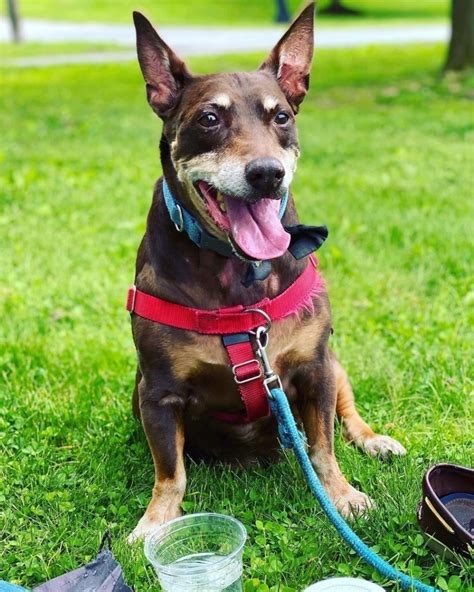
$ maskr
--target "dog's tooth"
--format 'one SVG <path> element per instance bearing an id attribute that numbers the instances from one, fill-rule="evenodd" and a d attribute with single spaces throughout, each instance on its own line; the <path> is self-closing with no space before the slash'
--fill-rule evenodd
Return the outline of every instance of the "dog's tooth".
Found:
<path id="1" fill-rule="evenodd" d="M 216 200 L 221 211 L 225 213 L 226 212 L 226 208 L 223 195 L 222 196 L 221 192 L 217 192 L 217 195 Z"/>

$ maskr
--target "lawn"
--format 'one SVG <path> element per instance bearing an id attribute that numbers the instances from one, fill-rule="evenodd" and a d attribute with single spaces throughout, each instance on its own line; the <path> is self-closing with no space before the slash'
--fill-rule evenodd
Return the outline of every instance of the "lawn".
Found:
<path id="1" fill-rule="evenodd" d="M 2 320 L 0 406 L 0 577 L 30 586 L 74 568 L 94 556 L 103 530 L 109 528 L 128 581 L 138 592 L 159 590 L 152 569 L 147 565 L 140 545 L 130 549 L 123 541 L 147 506 L 153 481 L 152 463 L 141 428 L 132 417 L 130 399 L 134 378 L 135 356 L 123 299 L 133 278 L 134 258 L 143 231 L 154 180 L 160 173 L 157 150 L 160 125 L 147 107 L 137 64 L 0 70 L 0 201 L 0 312 Z M 333 346 L 349 371 L 362 413 L 371 424 L 403 442 L 409 455 L 385 463 L 369 458 L 343 443 L 338 428 L 336 447 L 341 466 L 348 478 L 377 501 L 377 509 L 354 526 L 363 539 L 402 570 L 449 591 L 474 591 L 474 574 L 468 560 L 439 558 L 424 545 L 415 518 L 424 470 L 440 460 L 473 465 L 472 414 L 472 333 L 474 293 L 472 287 L 473 78 L 438 78 L 445 48 L 425 45 L 318 51 L 311 92 L 300 113 L 302 157 L 293 187 L 303 221 L 330 226 L 330 237 L 320 252 L 321 267 L 328 283 L 334 311 Z M 370 577 L 384 583 L 343 545 L 314 502 L 290 454 L 280 465 L 246 471 L 189 464 L 184 510 L 226 512 L 242 520 L 250 533 L 245 557 L 245 592 L 298 592 L 308 583 L 338 574 Z M 232 56 L 190 60 L 194 70 L 252 68 L 263 56 Z"/>
<path id="2" fill-rule="evenodd" d="M 142 10 L 158 24 L 202 24 L 207 25 L 230 24 L 265 24 L 271 24 L 276 12 L 274 0 L 260 0 L 253 2 L 246 0 L 184 0 L 180 1 L 170 0 L 83 0 L 40 0 L 22 0 L 20 4 L 21 12 L 24 16 L 62 20 L 129 22 L 132 10 Z M 445 18 L 449 11 L 449 0 L 382 0 L 345 0 L 346 6 L 363 10 L 363 17 L 347 18 L 321 17 L 321 21 L 354 23 L 363 22 L 367 19 L 419 19 L 423 20 Z M 292 15 L 309 2 L 300 0 L 286 0 Z M 317 5 L 322 8 L 327 5 L 328 0 L 321 0 Z"/>
<path id="3" fill-rule="evenodd" d="M 12 58 L 34 57 L 39 56 L 73 54 L 79 53 L 98 52 L 124 50 L 123 46 L 119 46 L 111 44 L 75 43 L 42 43 L 28 42 L 20 44 L 4 43 L 0 43 L 0 67 L 4 61 L 6 66 Z"/>

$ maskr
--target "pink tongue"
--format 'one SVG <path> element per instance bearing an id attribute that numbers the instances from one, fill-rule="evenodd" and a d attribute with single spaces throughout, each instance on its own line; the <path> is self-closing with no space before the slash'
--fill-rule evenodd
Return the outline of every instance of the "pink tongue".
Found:
<path id="1" fill-rule="evenodd" d="M 280 201 L 272 199 L 264 198 L 253 204 L 248 204 L 240 200 L 225 195 L 225 204 L 234 240 L 244 253 L 253 258 L 260 260 L 272 259 L 281 256 L 288 248 L 290 241 L 290 235 L 284 230 L 279 217 Z"/>

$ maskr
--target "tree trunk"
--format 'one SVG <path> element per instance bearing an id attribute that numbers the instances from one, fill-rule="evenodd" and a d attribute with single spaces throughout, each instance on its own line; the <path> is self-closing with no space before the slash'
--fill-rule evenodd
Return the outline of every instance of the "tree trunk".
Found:
<path id="1" fill-rule="evenodd" d="M 7 0 L 7 8 L 11 26 L 13 41 L 16 43 L 21 43 L 20 25 L 18 7 L 17 0 Z"/>
<path id="2" fill-rule="evenodd" d="M 359 15 L 360 11 L 349 8 L 343 5 L 342 0 L 331 0 L 330 4 L 325 8 L 319 11 L 321 14 L 342 15 Z"/>
<path id="3" fill-rule="evenodd" d="M 460 70 L 474 66 L 474 0 L 452 0 L 451 15 L 452 30 L 451 37 L 447 59 L 445 66 L 445 70 Z"/>
<path id="4" fill-rule="evenodd" d="M 286 0 L 276 0 L 277 10 L 276 19 L 275 19 L 277 23 L 288 23 L 290 20 L 290 15 L 287 4 Z"/>

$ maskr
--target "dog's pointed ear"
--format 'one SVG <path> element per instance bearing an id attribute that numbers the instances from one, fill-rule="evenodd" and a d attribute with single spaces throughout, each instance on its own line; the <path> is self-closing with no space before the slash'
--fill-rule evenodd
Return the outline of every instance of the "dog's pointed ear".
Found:
<path id="1" fill-rule="evenodd" d="M 308 88 L 314 44 L 314 2 L 307 6 L 293 23 L 273 49 L 259 69 L 270 71 L 276 78 L 279 85 L 285 94 L 290 104 L 296 112 L 307 92 Z"/>
<path id="2" fill-rule="evenodd" d="M 148 19 L 138 12 L 133 12 L 133 18 L 136 31 L 136 39 L 138 60 L 146 85 L 148 102 L 152 108 L 160 117 L 164 117 L 171 111 L 178 101 L 180 93 L 187 81 L 191 80 L 192 76 L 184 63 L 158 35 Z"/>

